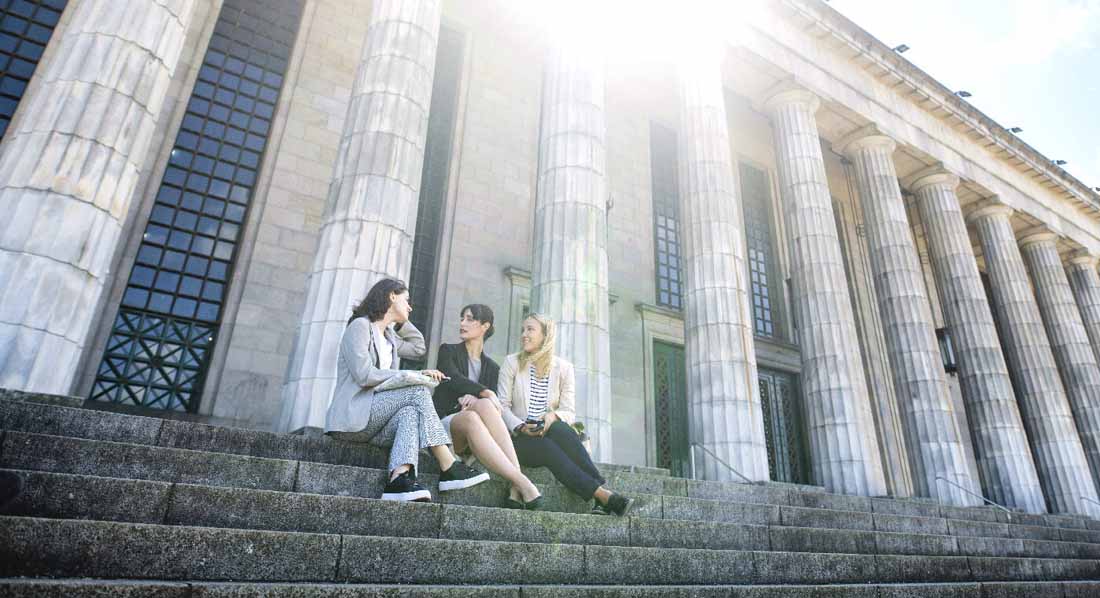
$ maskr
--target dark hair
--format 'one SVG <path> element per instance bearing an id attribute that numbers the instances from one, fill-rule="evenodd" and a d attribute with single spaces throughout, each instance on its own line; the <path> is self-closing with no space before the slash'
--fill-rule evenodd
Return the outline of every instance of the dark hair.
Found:
<path id="1" fill-rule="evenodd" d="M 466 311 L 470 311 L 472 318 L 477 321 L 483 324 L 488 323 L 489 327 L 484 336 L 484 339 L 487 340 L 493 335 L 495 328 L 493 324 L 494 320 L 494 315 L 492 310 L 489 306 L 482 304 L 471 304 L 464 307 L 460 310 L 460 319 Z"/>
<path id="2" fill-rule="evenodd" d="M 404 282 L 396 279 L 385 278 L 374 284 L 368 292 L 366 296 L 353 311 L 352 315 L 348 322 L 349 323 L 360 317 L 366 317 L 372 322 L 382 319 L 389 309 L 392 303 L 390 299 L 390 294 L 400 294 L 406 292 L 408 288 Z"/>

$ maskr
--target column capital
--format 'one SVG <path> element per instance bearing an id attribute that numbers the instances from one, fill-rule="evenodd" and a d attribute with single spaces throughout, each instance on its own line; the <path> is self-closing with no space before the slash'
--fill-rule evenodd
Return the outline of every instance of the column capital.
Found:
<path id="1" fill-rule="evenodd" d="M 1015 213 L 1015 209 L 1003 203 L 996 197 L 982 200 L 976 204 L 966 217 L 966 222 L 969 225 L 983 218 L 1000 215 L 1008 217 Z"/>
<path id="2" fill-rule="evenodd" d="M 902 186 L 908 189 L 914 193 L 918 193 L 923 188 L 935 185 L 948 187 L 954 193 L 960 182 L 960 178 L 956 175 L 947 170 L 941 165 L 937 164 L 920 170 L 902 179 Z"/>
<path id="3" fill-rule="evenodd" d="M 798 103 L 805 104 L 811 113 L 816 113 L 821 103 L 819 97 L 812 92 L 790 81 L 783 81 L 766 92 L 766 99 L 763 104 L 764 108 L 770 113 L 774 113 L 777 108 L 790 104 Z"/>
<path id="4" fill-rule="evenodd" d="M 1068 260 L 1068 264 L 1087 268 L 1096 269 L 1100 263 L 1100 257 L 1097 256 L 1090 253 L 1086 250 L 1078 250 L 1072 254 Z"/>
<path id="5" fill-rule="evenodd" d="M 1041 243 L 1052 242 L 1056 242 L 1059 236 L 1045 227 L 1041 225 L 1035 227 L 1029 228 L 1021 232 L 1018 237 L 1018 245 L 1022 248 Z"/>
<path id="6" fill-rule="evenodd" d="M 859 151 L 866 148 L 878 148 L 892 154 L 896 150 L 897 144 L 892 138 L 882 133 L 876 125 L 872 124 L 861 128 L 850 134 L 834 145 L 834 149 L 838 152 L 850 157 Z"/>

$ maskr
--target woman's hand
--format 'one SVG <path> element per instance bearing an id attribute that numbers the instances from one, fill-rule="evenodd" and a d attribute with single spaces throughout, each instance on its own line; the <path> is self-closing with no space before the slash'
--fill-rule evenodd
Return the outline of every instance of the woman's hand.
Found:
<path id="1" fill-rule="evenodd" d="M 543 419 L 543 425 L 541 429 L 538 434 L 540 436 L 544 436 L 554 422 L 559 420 L 558 416 L 553 412 L 547 412 Z"/>
<path id="2" fill-rule="evenodd" d="M 437 370 L 422 370 L 420 373 L 427 376 L 431 378 L 437 382 L 441 382 L 447 378 L 441 371 Z"/>
<path id="3" fill-rule="evenodd" d="M 458 402 L 462 410 L 465 410 L 470 408 L 475 404 L 478 399 L 472 395 L 466 394 L 459 398 Z"/>
<path id="4" fill-rule="evenodd" d="M 523 423 L 516 427 L 515 431 L 518 435 L 532 437 L 540 437 L 541 435 L 537 429 L 535 425 L 531 424 Z"/>

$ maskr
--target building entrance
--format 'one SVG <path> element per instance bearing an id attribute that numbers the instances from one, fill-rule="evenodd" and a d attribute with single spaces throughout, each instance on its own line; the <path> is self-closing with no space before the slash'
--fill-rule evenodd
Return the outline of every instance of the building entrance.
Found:
<path id="1" fill-rule="evenodd" d="M 807 484 L 812 483 L 811 479 L 801 396 L 796 375 L 764 368 L 758 368 L 758 381 L 764 420 L 770 479 L 776 481 Z"/>
<path id="2" fill-rule="evenodd" d="M 657 466 L 669 469 L 674 476 L 685 477 L 690 475 L 688 423 L 686 388 L 685 357 L 683 347 L 657 341 L 653 345 Z"/>

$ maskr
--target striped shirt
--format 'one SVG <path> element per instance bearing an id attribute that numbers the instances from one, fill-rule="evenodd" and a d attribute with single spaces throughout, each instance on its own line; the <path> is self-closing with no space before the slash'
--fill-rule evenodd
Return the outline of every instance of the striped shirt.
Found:
<path id="1" fill-rule="evenodd" d="M 533 364 L 529 366 L 530 389 L 528 399 L 527 420 L 542 420 L 547 412 L 547 404 L 549 392 L 549 373 L 545 376 L 539 377 Z"/>

